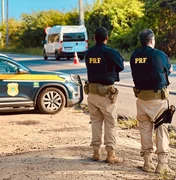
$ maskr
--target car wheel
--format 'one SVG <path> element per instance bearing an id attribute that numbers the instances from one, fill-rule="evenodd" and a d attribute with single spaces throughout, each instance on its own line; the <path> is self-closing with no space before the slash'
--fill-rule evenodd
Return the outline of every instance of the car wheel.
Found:
<path id="1" fill-rule="evenodd" d="M 66 99 L 63 93 L 59 89 L 55 88 L 47 88 L 43 90 L 39 95 L 37 103 L 39 109 L 42 113 L 49 114 L 55 114 L 59 112 L 64 108 L 66 101 Z"/>
<path id="2" fill-rule="evenodd" d="M 47 60 L 48 58 L 48 57 L 45 52 L 44 50 L 44 54 L 43 57 L 44 55 L 44 60 Z"/>
<path id="3" fill-rule="evenodd" d="M 80 56 L 80 60 L 84 60 L 84 56 Z"/>
<path id="4" fill-rule="evenodd" d="M 56 60 L 60 60 L 60 58 L 58 52 L 56 50 L 55 54 L 55 58 Z"/>
<path id="5" fill-rule="evenodd" d="M 70 57 L 67 57 L 67 60 L 70 60 Z"/>

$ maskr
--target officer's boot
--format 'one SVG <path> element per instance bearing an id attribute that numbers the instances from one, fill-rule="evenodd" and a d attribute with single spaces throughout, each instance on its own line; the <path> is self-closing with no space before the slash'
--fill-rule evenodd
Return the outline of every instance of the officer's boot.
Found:
<path id="1" fill-rule="evenodd" d="M 93 160 L 96 161 L 100 160 L 101 159 L 100 150 L 100 146 L 93 146 L 93 149 L 94 153 L 92 157 Z"/>
<path id="2" fill-rule="evenodd" d="M 113 164 L 115 163 L 119 163 L 123 162 L 123 158 L 119 156 L 116 156 L 115 151 L 114 149 L 110 147 L 106 147 L 107 153 L 107 154 L 106 162 Z"/>
<path id="3" fill-rule="evenodd" d="M 163 174 L 161 173 L 166 173 L 171 175 L 175 175 L 174 171 L 170 169 L 169 164 L 168 166 L 169 159 L 168 161 L 169 155 L 166 153 L 159 153 L 158 156 L 158 162 L 156 170 L 156 173 Z"/>
<path id="4" fill-rule="evenodd" d="M 144 166 L 142 168 L 143 171 L 150 172 L 155 172 L 155 168 L 156 169 L 153 163 L 152 158 L 152 153 L 146 152 L 143 157 L 144 159 Z"/>

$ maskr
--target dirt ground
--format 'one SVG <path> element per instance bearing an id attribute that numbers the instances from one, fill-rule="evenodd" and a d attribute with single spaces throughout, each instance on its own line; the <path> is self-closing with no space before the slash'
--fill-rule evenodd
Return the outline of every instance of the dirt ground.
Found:
<path id="1" fill-rule="evenodd" d="M 97 162 L 91 161 L 92 149 L 90 146 L 91 136 L 91 126 L 88 113 L 82 109 L 71 107 L 73 108 L 66 108 L 56 115 L 48 115 L 38 114 L 37 112 L 17 113 L 9 113 L 1 114 L 0 121 L 0 180 L 75 180 L 79 179 L 84 180 L 121 180 L 168 179 L 170 180 L 175 179 L 170 177 L 153 173 L 145 173 L 140 168 L 143 164 L 143 159 L 139 156 L 140 148 L 140 140 L 139 131 L 136 129 L 122 129 L 117 126 L 117 147 L 116 152 L 125 158 L 124 162 L 117 164 L 109 164 L 105 162 L 106 153 L 103 145 L 102 148 L 102 161 Z M 176 172 L 176 147 L 171 147 L 171 168 Z M 156 165 L 156 157 L 153 158 Z"/>

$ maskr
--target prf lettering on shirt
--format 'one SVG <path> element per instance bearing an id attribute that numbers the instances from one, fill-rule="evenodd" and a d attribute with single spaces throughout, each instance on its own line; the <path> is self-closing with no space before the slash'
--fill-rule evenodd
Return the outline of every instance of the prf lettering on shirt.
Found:
<path id="1" fill-rule="evenodd" d="M 92 64 L 99 64 L 101 60 L 101 58 L 89 58 L 89 63 Z"/>
<path id="2" fill-rule="evenodd" d="M 135 64 L 140 63 L 138 64 L 145 63 L 146 63 L 147 59 L 148 58 L 135 58 Z"/>

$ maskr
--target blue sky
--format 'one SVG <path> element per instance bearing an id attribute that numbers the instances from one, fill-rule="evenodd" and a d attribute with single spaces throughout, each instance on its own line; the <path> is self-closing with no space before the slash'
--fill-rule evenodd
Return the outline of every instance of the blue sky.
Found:
<path id="1" fill-rule="evenodd" d="M 45 11 L 53 9 L 55 10 L 59 10 L 63 12 L 64 12 L 68 11 L 73 9 L 71 8 L 78 8 L 78 0 L 8 0 L 9 8 L 9 15 L 8 13 L 9 18 L 14 18 L 18 20 L 20 19 L 20 15 L 23 13 L 31 14 L 33 11 Z M 7 0 L 4 0 L 4 17 L 6 20 L 6 5 Z M 90 5 L 91 4 L 95 1 L 93 0 L 83 0 L 83 2 L 87 1 Z M 0 9 L 0 22 L 2 19 L 2 13 Z M 0 8 L 1 6 L 1 0 L 0 1 Z"/>

